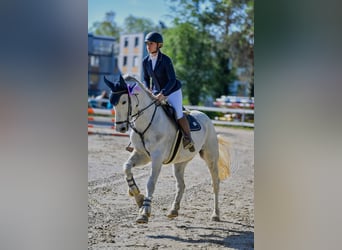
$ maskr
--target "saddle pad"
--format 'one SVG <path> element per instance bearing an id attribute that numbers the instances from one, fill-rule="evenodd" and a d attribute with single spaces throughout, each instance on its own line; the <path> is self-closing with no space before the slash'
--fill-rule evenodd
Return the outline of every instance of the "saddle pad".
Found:
<path id="1" fill-rule="evenodd" d="M 199 123 L 192 115 L 188 114 L 186 116 L 189 123 L 190 129 L 192 131 L 196 131 L 201 130 L 201 127 Z"/>

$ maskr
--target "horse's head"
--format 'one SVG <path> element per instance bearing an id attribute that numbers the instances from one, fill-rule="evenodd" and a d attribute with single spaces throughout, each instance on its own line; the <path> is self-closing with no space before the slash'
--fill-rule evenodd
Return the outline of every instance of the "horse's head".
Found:
<path id="1" fill-rule="evenodd" d="M 138 108 L 138 104 L 142 104 L 143 100 L 138 101 L 137 95 L 144 92 L 143 89 L 145 88 L 142 83 L 135 78 L 131 76 L 126 76 L 123 78 L 120 74 L 120 77 L 112 81 L 104 77 L 104 80 L 107 86 L 111 89 L 110 100 L 111 104 L 115 107 L 115 111 L 116 131 L 124 133 L 127 132 L 132 114 L 132 112 L 136 113 Z M 135 99 L 130 97 L 135 96 Z"/>
<path id="2" fill-rule="evenodd" d="M 128 86 L 120 74 L 120 76 L 117 80 L 112 81 L 108 79 L 104 76 L 104 80 L 106 84 L 111 90 L 110 98 L 110 102 L 115 108 L 115 115 L 116 131 L 124 133 L 127 132 L 129 124 L 129 118 L 131 111 L 129 95 L 129 90 Z"/>
<path id="3" fill-rule="evenodd" d="M 119 79 L 113 82 L 104 77 L 104 80 L 107 85 L 112 91 L 109 99 L 111 103 L 115 108 L 115 117 L 116 131 L 123 133 L 127 132 L 130 122 L 133 117 L 137 118 L 144 112 L 141 112 L 155 103 L 155 99 L 150 91 L 146 88 L 144 84 L 134 77 L 129 75 L 125 75 L 123 79 L 121 75 Z M 145 107 L 139 110 L 139 106 Z"/>
<path id="4" fill-rule="evenodd" d="M 111 81 L 104 76 L 104 80 L 106 84 L 111 90 L 110 100 L 111 104 L 115 107 L 118 103 L 120 99 L 121 96 L 128 93 L 127 85 L 121 75 L 120 74 L 120 78 L 113 81 Z"/>

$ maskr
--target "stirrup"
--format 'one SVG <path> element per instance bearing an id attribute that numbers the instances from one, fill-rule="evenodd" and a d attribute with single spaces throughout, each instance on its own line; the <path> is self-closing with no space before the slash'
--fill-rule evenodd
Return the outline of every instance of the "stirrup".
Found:
<path id="1" fill-rule="evenodd" d="M 130 141 L 128 146 L 124 149 L 126 149 L 126 151 L 131 152 L 135 149 L 129 145 L 131 145 L 131 141 Z"/>
<path id="2" fill-rule="evenodd" d="M 131 152 L 135 149 L 134 148 L 129 146 L 128 145 L 125 149 L 127 150 L 125 151 Z"/>
<path id="3" fill-rule="evenodd" d="M 194 142 L 189 138 L 184 137 L 183 140 L 183 145 L 184 149 L 189 149 L 190 152 L 194 152 L 195 151 Z"/>

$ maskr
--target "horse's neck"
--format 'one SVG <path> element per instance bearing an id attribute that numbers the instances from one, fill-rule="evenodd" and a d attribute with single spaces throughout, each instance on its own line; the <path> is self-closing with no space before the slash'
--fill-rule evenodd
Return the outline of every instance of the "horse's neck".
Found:
<path id="1" fill-rule="evenodd" d="M 146 93 L 140 93 L 137 100 L 135 97 L 135 103 L 133 103 L 134 108 L 133 115 L 148 107 L 136 120 L 135 127 L 141 131 L 145 130 L 149 125 L 149 130 L 145 132 L 151 132 L 156 136 L 160 130 L 161 133 L 167 134 L 172 133 L 172 129 L 173 127 L 164 111 L 161 106 L 157 106 L 154 104 L 152 104 L 154 100 Z"/>
<path id="2" fill-rule="evenodd" d="M 132 115 L 138 114 L 138 117 L 134 118 L 136 119 L 135 125 L 137 128 L 141 128 L 146 127 L 146 126 L 151 120 L 153 116 L 153 114 L 155 110 L 155 106 L 152 99 L 146 93 L 142 91 L 137 96 L 132 98 L 132 107 L 133 107 L 132 111 Z"/>
<path id="3" fill-rule="evenodd" d="M 148 95 L 148 94 L 143 91 L 141 91 L 137 96 L 132 98 L 133 100 L 133 104 L 132 104 L 134 112 L 138 112 L 138 111 L 143 109 L 147 107 L 148 106 L 153 103 L 152 97 L 151 99 Z M 155 106 L 153 104 L 149 109 L 148 107 L 148 112 L 153 109 L 151 108 Z"/>

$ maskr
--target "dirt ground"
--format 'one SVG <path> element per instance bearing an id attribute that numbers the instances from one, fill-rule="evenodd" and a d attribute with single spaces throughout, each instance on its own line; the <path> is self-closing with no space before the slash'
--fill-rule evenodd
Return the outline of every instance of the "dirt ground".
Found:
<path id="1" fill-rule="evenodd" d="M 213 200 L 210 175 L 204 161 L 197 155 L 188 165 L 185 172 L 185 179 L 186 189 L 181 204 L 178 217 L 174 219 L 166 218 L 175 194 L 175 181 L 171 164 L 164 166 L 159 177 L 152 203 L 152 213 L 148 224 L 136 224 L 135 220 L 138 214 L 138 209 L 133 198 L 129 197 L 127 192 L 128 188 L 122 170 L 122 166 L 130 154 L 124 149 L 128 143 L 128 137 L 93 135 L 88 135 L 88 249 L 228 249 L 254 249 L 254 131 L 241 129 L 216 127 L 217 132 L 227 137 L 231 143 L 231 177 L 221 182 L 219 200 L 221 222 L 214 222 L 210 220 Z M 133 172 L 136 182 L 143 194 L 149 174 L 150 164 L 143 167 L 134 168 Z"/>

